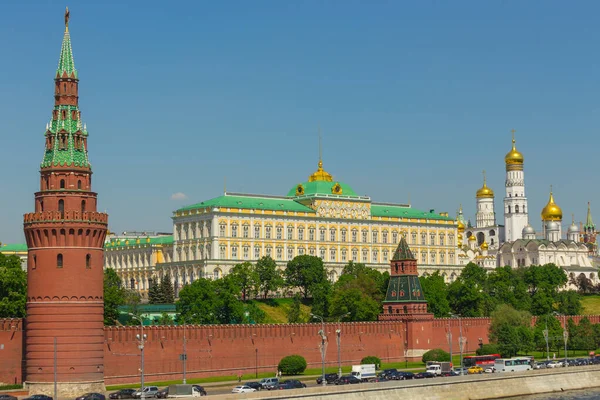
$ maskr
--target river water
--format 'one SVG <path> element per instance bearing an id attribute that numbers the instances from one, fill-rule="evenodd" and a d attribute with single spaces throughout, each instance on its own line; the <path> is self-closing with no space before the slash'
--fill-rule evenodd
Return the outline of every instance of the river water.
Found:
<path id="1" fill-rule="evenodd" d="M 507 399 L 536 400 L 600 400 L 600 389 L 596 388 L 594 389 L 589 389 L 573 391 L 568 391 L 559 393 L 545 394 L 504 398 Z"/>

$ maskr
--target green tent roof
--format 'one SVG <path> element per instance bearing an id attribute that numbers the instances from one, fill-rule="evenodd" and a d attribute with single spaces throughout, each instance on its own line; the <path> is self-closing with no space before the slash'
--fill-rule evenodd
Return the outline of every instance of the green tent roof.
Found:
<path id="1" fill-rule="evenodd" d="M 392 261 L 411 260 L 416 260 L 405 239 L 404 236 L 401 236 L 401 239 L 395 252 L 392 258 Z"/>
<path id="2" fill-rule="evenodd" d="M 285 211 L 314 213 L 314 210 L 291 199 L 280 197 L 261 196 L 237 194 L 227 194 L 199 203 L 183 207 L 174 212 L 186 211 L 195 209 L 208 207 L 231 208 L 251 209 L 262 210 L 271 210 L 275 211 L 280 210 Z"/>
<path id="3" fill-rule="evenodd" d="M 399 275 L 390 277 L 386 297 L 383 303 L 413 303 L 417 302 L 418 303 L 426 302 L 420 283 L 418 276 L 414 275 Z"/>

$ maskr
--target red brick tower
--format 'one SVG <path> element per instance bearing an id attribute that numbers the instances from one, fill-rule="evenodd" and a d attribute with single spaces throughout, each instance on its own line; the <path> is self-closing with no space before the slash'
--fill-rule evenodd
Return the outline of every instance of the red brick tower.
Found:
<path id="1" fill-rule="evenodd" d="M 97 194 L 91 191 L 91 166 L 87 156 L 88 134 L 78 107 L 78 75 L 74 65 L 68 26 L 69 13 L 67 8 L 65 15 L 65 29 L 55 82 L 55 102 L 51 119 L 45 129 L 45 149 L 40 172 L 40 191 L 35 194 L 35 212 L 24 215 L 24 231 L 28 247 L 28 282 L 25 355 L 26 361 L 26 382 L 31 393 L 44 393 L 53 395 L 54 377 L 55 337 L 56 345 L 58 396 L 70 397 L 92 391 L 103 391 L 103 245 L 107 230 L 108 215 L 96 211 Z"/>

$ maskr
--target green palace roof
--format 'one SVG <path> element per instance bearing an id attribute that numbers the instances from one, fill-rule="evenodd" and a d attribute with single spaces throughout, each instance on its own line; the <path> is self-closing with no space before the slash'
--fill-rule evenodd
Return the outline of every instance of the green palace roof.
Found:
<path id="1" fill-rule="evenodd" d="M 297 185 L 290 189 L 286 196 L 291 197 L 323 195 L 336 195 L 358 197 L 358 196 L 350 186 L 342 182 L 326 181 L 308 181 Z"/>
<path id="2" fill-rule="evenodd" d="M 145 246 L 160 245 L 164 244 L 166 245 L 173 244 L 173 235 L 164 235 L 166 236 L 151 237 L 131 238 L 127 238 L 111 239 L 110 242 L 106 242 L 104 246 L 106 248 L 120 248 L 134 246 Z M 137 243 L 138 238 L 140 242 Z"/>
<path id="3" fill-rule="evenodd" d="M 371 215 L 374 217 L 385 217 L 408 218 L 413 218 L 437 220 L 453 221 L 453 218 L 436 213 L 432 210 L 426 211 L 421 210 L 410 207 L 400 205 L 377 203 L 371 203 Z"/>
<path id="4" fill-rule="evenodd" d="M 27 252 L 28 248 L 26 244 L 2 244 L 2 246 L 0 246 L 0 252 L 4 253 L 5 252 Z"/>
<path id="5" fill-rule="evenodd" d="M 314 213 L 314 210 L 297 202 L 292 199 L 281 197 L 274 197 L 253 195 L 233 194 L 229 194 L 225 193 L 224 195 L 199 203 L 184 207 L 174 211 L 179 212 L 208 207 L 231 208 L 266 210 L 279 210 L 286 211 Z"/>

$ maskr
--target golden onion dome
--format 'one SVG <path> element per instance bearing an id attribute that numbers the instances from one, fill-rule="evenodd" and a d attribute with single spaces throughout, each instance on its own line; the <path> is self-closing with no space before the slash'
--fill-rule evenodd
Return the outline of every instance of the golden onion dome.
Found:
<path id="1" fill-rule="evenodd" d="M 458 227 L 457 228 L 459 232 L 460 232 L 464 231 L 465 227 L 464 223 L 460 220 L 457 223 Z"/>
<path id="2" fill-rule="evenodd" d="M 549 200 L 547 204 L 543 209 L 541 215 L 542 221 L 562 221 L 562 210 L 555 202 L 553 196 L 552 189 L 551 191 Z"/>
<path id="3" fill-rule="evenodd" d="M 460 232 L 458 235 L 458 239 L 461 240 L 463 239 L 463 236 Z"/>
<path id="4" fill-rule="evenodd" d="M 494 193 L 492 189 L 488 187 L 486 182 L 485 171 L 484 172 L 484 177 L 483 186 L 476 192 L 476 196 L 478 199 L 481 198 L 494 198 Z"/>
<path id="5" fill-rule="evenodd" d="M 505 162 L 507 165 L 522 164 L 523 164 L 524 160 L 523 154 L 519 152 L 516 148 L 514 136 L 514 134 L 513 133 L 512 145 L 512 149 L 506 154 L 505 158 Z"/>
<path id="6" fill-rule="evenodd" d="M 323 170 L 323 164 L 322 160 L 319 160 L 318 166 L 318 170 L 311 175 L 310 175 L 308 180 L 309 182 L 318 181 L 324 181 L 330 182 L 334 181 L 332 175 L 327 172 Z"/>
<path id="7" fill-rule="evenodd" d="M 458 247 L 462 247 L 462 242 L 460 239 L 457 243 Z"/>
<path id="8" fill-rule="evenodd" d="M 471 235 L 468 239 L 470 241 L 476 241 L 476 240 L 475 236 Z"/>
<path id="9" fill-rule="evenodd" d="M 487 242 L 483 242 L 481 245 L 481 249 L 483 250 L 487 250 L 489 246 L 488 246 Z"/>

